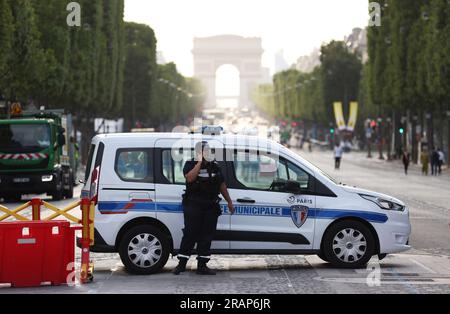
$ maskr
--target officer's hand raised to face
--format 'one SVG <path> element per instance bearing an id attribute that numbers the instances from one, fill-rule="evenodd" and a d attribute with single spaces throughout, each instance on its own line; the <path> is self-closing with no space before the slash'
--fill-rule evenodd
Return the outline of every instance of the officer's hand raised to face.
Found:
<path id="1" fill-rule="evenodd" d="M 233 215 L 236 211 L 232 202 L 229 202 L 228 205 L 229 212 Z"/>
<path id="2" fill-rule="evenodd" d="M 197 154 L 197 158 L 196 161 L 200 163 L 201 162 L 203 162 L 203 152 L 201 152 Z"/>

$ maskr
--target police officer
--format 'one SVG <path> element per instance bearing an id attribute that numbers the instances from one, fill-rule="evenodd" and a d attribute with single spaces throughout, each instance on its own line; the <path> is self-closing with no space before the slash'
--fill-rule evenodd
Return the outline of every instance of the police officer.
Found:
<path id="1" fill-rule="evenodd" d="M 211 151 L 207 142 L 200 142 L 196 145 L 195 152 L 198 159 L 186 162 L 183 170 L 187 184 L 186 192 L 183 198 L 184 219 L 185 223 L 184 234 L 178 256 L 179 262 L 178 266 L 174 269 L 173 274 L 178 275 L 182 272 L 186 271 L 186 266 L 195 244 L 197 244 L 198 261 L 197 274 L 202 275 L 215 275 L 214 271 L 206 266 L 210 259 L 210 253 L 211 243 L 214 237 L 216 231 L 218 219 L 221 214 L 219 192 L 223 196 L 228 203 L 228 207 L 231 214 L 235 212 L 223 175 L 216 161 L 212 159 Z"/>

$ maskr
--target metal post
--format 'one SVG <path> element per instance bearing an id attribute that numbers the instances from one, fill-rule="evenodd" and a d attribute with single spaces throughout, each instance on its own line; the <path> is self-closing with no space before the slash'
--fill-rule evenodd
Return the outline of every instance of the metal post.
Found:
<path id="1" fill-rule="evenodd" d="M 447 112 L 448 127 L 447 146 L 447 161 L 449 168 L 450 166 L 450 110 L 448 111 Z"/>
<path id="2" fill-rule="evenodd" d="M 40 221 L 41 219 L 41 207 L 43 204 L 41 199 L 37 198 L 33 198 L 31 201 L 32 211 L 32 220 L 35 221 Z"/>
<path id="3" fill-rule="evenodd" d="M 82 225 L 82 234 L 81 245 L 82 249 L 81 264 L 81 279 L 80 277 L 82 283 L 86 283 L 92 281 L 92 277 L 90 257 L 90 247 L 91 243 L 90 234 L 90 227 L 91 223 L 90 219 L 91 201 L 88 199 L 82 199 L 81 203 L 82 217 L 81 221 Z"/>

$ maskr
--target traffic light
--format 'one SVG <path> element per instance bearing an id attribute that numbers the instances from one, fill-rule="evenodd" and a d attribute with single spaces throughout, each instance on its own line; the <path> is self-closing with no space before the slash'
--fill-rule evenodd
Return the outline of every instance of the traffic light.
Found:
<path id="1" fill-rule="evenodd" d="M 403 127 L 401 127 L 399 128 L 399 132 L 402 136 L 403 135 L 405 131 Z"/>
<path id="2" fill-rule="evenodd" d="M 335 129 L 334 128 L 330 128 L 330 134 L 335 134 Z"/>

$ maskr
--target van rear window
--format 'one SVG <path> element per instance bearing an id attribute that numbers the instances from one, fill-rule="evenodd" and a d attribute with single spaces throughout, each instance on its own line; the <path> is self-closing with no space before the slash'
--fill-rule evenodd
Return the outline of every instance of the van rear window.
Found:
<path id="1" fill-rule="evenodd" d="M 91 145 L 91 147 L 89 151 L 88 159 L 86 169 L 85 176 L 85 180 L 83 181 L 87 182 L 91 169 L 93 160 L 93 156 L 95 151 L 96 146 L 95 145 Z"/>
<path id="2" fill-rule="evenodd" d="M 153 169 L 152 150 L 148 149 L 122 149 L 117 151 L 115 163 L 115 171 L 116 173 L 122 181 L 133 182 L 153 183 Z"/>

